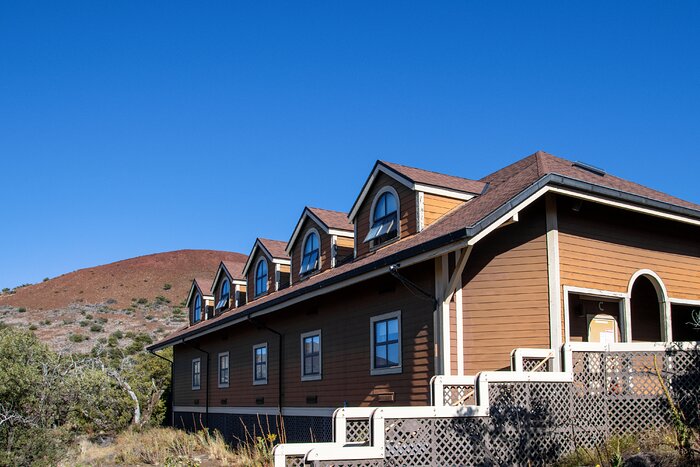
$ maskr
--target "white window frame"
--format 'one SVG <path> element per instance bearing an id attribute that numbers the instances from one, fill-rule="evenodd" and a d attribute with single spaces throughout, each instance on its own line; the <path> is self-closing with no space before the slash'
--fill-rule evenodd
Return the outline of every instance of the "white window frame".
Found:
<path id="1" fill-rule="evenodd" d="M 269 350 L 267 342 L 265 342 L 253 346 L 253 385 L 264 385 L 268 384 L 269 360 Z M 256 351 L 261 348 L 266 348 L 265 357 L 265 372 L 264 379 L 256 379 L 256 369 Z"/>
<path id="2" fill-rule="evenodd" d="M 398 374 L 402 373 L 402 356 L 403 352 L 402 341 L 402 329 L 401 310 L 400 310 L 380 315 L 374 316 L 370 318 L 370 342 L 371 346 L 370 353 L 370 375 L 377 375 Z M 389 320 L 387 319 L 398 319 L 398 330 L 399 362 L 398 366 L 379 368 L 375 368 L 375 323 L 379 321 Z"/>
<path id="3" fill-rule="evenodd" d="M 395 198 L 397 209 L 396 213 L 397 235 L 393 238 L 387 240 L 387 241 L 377 244 L 374 239 L 369 241 L 369 245 L 370 251 L 377 249 L 397 241 L 401 239 L 401 208 L 400 199 L 398 193 L 394 187 L 389 185 L 383 187 L 377 192 L 372 201 L 369 214 L 368 225 L 370 230 L 372 228 L 374 220 L 374 211 L 377 203 L 382 194 L 388 192 L 392 193 Z M 355 244 L 359 238 L 355 235 Z"/>
<path id="4" fill-rule="evenodd" d="M 192 390 L 197 390 L 201 389 L 201 358 L 193 358 L 191 365 L 191 384 Z M 195 385 L 195 377 L 194 379 L 195 374 L 198 374 L 198 383 L 199 384 Z M 195 373 L 195 364 L 197 364 L 198 371 L 199 372 Z"/>
<path id="5" fill-rule="evenodd" d="M 217 360 L 218 388 L 228 388 L 230 383 L 230 358 L 228 350 L 227 352 L 222 352 L 218 354 Z M 228 374 L 227 373 L 227 378 L 228 382 L 224 383 L 221 382 L 222 371 L 221 362 L 221 358 L 225 356 L 227 359 L 227 366 L 226 370 Z"/>
<path id="6" fill-rule="evenodd" d="M 323 342 L 321 329 L 312 331 L 302 333 L 300 337 L 301 363 L 300 368 L 301 374 L 301 381 L 314 381 L 322 379 L 322 350 Z M 305 375 L 304 367 L 305 363 L 304 344 L 304 339 L 308 337 L 316 336 L 317 334 L 319 338 L 319 373 L 312 375 Z"/>

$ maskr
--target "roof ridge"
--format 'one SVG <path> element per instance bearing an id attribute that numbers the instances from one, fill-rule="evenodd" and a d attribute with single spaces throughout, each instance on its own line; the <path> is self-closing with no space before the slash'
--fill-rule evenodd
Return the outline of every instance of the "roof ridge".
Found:
<path id="1" fill-rule="evenodd" d="M 415 167 L 383 160 L 379 160 L 380 163 L 387 165 L 391 168 L 391 165 L 408 168 L 414 170 L 418 170 L 442 176 L 457 178 L 469 181 L 479 181 L 477 180 L 457 175 L 448 174 L 443 172 L 439 172 L 432 170 L 424 169 L 419 167 Z"/>

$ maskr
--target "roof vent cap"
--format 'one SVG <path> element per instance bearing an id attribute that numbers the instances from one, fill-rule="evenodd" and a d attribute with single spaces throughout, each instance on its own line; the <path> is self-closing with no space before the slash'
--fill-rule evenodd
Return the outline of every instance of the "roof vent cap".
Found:
<path id="1" fill-rule="evenodd" d="M 607 175 L 605 170 L 589 164 L 584 163 L 584 162 L 577 161 L 573 163 L 573 166 L 590 172 L 599 176 L 603 176 Z"/>

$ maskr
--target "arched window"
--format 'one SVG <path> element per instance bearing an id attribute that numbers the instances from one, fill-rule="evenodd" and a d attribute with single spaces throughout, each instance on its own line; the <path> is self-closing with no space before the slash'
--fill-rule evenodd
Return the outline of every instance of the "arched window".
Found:
<path id="1" fill-rule="evenodd" d="M 375 245 L 382 243 L 397 237 L 398 233 L 398 206 L 395 194 L 388 190 L 381 193 L 374 203 L 371 215 L 371 228 L 364 242 L 373 241 Z"/>
<path id="2" fill-rule="evenodd" d="M 193 318 L 193 322 L 197 322 L 201 320 L 202 304 L 201 296 L 198 293 L 195 298 L 194 309 Z"/>
<path id="3" fill-rule="evenodd" d="M 268 278 L 268 271 L 267 262 L 262 258 L 258 263 L 256 268 L 255 283 L 255 295 L 257 296 L 267 292 Z"/>
<path id="4" fill-rule="evenodd" d="M 317 233 L 313 231 L 306 236 L 303 248 L 303 253 L 300 272 L 301 275 L 307 274 L 319 268 L 319 256 L 320 258 L 319 239 Z"/>
<path id="5" fill-rule="evenodd" d="M 216 308 L 217 310 L 224 309 L 228 308 L 228 306 L 230 295 L 230 284 L 228 279 L 224 279 L 221 287 L 220 298 Z"/>

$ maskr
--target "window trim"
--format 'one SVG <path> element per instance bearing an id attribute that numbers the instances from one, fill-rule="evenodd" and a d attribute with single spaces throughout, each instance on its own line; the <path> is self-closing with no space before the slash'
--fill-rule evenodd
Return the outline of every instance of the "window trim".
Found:
<path id="1" fill-rule="evenodd" d="M 302 240 L 300 252 L 300 263 L 298 273 L 300 277 L 307 277 L 322 269 L 321 248 L 321 237 L 317 229 L 311 226 L 306 232 Z M 311 234 L 315 234 L 318 240 L 318 255 L 317 264 L 315 268 L 308 271 L 304 273 L 301 273 L 301 268 L 303 265 L 303 260 L 305 255 L 304 251 L 307 239 Z"/>
<path id="2" fill-rule="evenodd" d="M 220 388 L 228 388 L 230 384 L 230 360 L 229 351 L 218 353 L 217 360 L 217 364 L 218 386 Z M 221 357 L 226 355 L 227 359 L 227 376 L 228 382 L 223 384 L 221 381 L 222 370 L 221 363 Z"/>
<path id="3" fill-rule="evenodd" d="M 377 192 L 373 199 L 369 213 L 368 226 L 369 228 L 368 233 L 372 229 L 374 221 L 374 213 L 377 202 L 384 193 L 389 192 L 395 197 L 397 207 L 396 212 L 396 226 L 397 232 L 396 236 L 381 243 L 376 243 L 374 238 L 369 241 L 369 247 L 371 251 L 397 241 L 401 239 L 401 208 L 400 199 L 398 193 L 394 187 L 390 185 L 386 185 Z M 357 241 L 357 235 L 356 238 L 356 243 Z"/>
<path id="4" fill-rule="evenodd" d="M 320 329 L 316 330 L 303 333 L 300 336 L 301 363 L 300 367 L 301 377 L 301 381 L 316 381 L 322 379 L 322 346 L 323 344 L 322 333 Z M 316 334 L 319 338 L 319 373 L 311 375 L 305 375 L 304 368 L 305 363 L 304 342 L 305 338 L 316 336 Z"/>
<path id="5" fill-rule="evenodd" d="M 197 390 L 201 389 L 201 358 L 200 357 L 192 359 L 191 366 L 191 389 L 193 390 Z M 194 368 L 195 370 L 195 363 L 197 363 L 198 367 L 198 385 L 195 386 L 194 381 L 195 383 L 195 379 L 194 377 L 195 373 Z"/>
<path id="6" fill-rule="evenodd" d="M 226 277 L 224 277 L 219 288 L 218 293 L 218 301 L 216 306 L 215 311 L 219 310 L 226 311 L 229 307 L 231 295 L 231 284 L 230 280 Z M 223 299 L 224 295 L 223 292 L 225 284 L 228 284 L 228 292 L 226 300 L 226 303 L 222 304 Z"/>
<path id="7" fill-rule="evenodd" d="M 264 385 L 268 384 L 269 362 L 269 350 L 267 342 L 253 345 L 253 385 Z M 256 372 L 257 368 L 256 355 L 256 351 L 261 348 L 266 348 L 265 357 L 265 372 L 264 379 L 256 379 L 257 374 Z"/>
<path id="8" fill-rule="evenodd" d="M 403 361 L 402 356 L 403 352 L 402 341 L 402 329 L 401 310 L 370 317 L 370 375 L 401 374 L 403 367 Z M 399 362 L 398 366 L 379 368 L 375 368 L 375 323 L 381 321 L 387 320 L 390 319 L 398 319 L 398 334 L 399 356 Z"/>
<path id="9" fill-rule="evenodd" d="M 254 297 L 258 297 L 266 294 L 269 290 L 269 264 L 267 264 L 267 260 L 263 257 L 260 257 L 256 263 L 254 274 Z M 267 270 L 266 275 L 266 282 L 265 280 L 266 287 L 266 291 L 258 291 L 258 268 L 262 262 L 265 262 L 266 270 Z"/>

